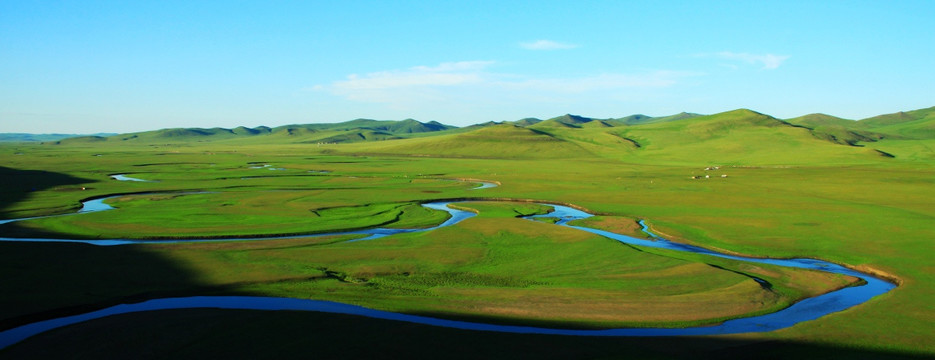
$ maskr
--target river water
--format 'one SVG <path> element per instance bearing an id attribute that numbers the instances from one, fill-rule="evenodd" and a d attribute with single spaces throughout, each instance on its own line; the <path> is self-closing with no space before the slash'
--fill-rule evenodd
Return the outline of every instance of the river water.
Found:
<path id="1" fill-rule="evenodd" d="M 480 182 L 481 185 L 470 190 L 479 190 L 484 189 L 493 188 L 498 186 L 498 184 L 490 182 Z"/>
<path id="2" fill-rule="evenodd" d="M 145 180 L 137 178 L 129 177 L 124 174 L 116 174 L 109 176 L 112 178 L 119 181 L 124 181 L 145 182 L 152 182 L 154 181 Z"/>
<path id="3" fill-rule="evenodd" d="M 155 310 L 201 308 L 314 311 L 354 315 L 462 329 L 486 331 L 583 336 L 672 336 L 713 335 L 771 331 L 792 326 L 800 322 L 811 320 L 858 305 L 892 289 L 896 286 L 884 280 L 833 263 L 812 259 L 763 259 L 724 254 L 699 247 L 672 242 L 656 236 L 651 240 L 640 239 L 597 229 L 568 225 L 569 221 L 590 217 L 588 213 L 565 206 L 550 205 L 556 210 L 548 214 L 534 216 L 559 218 L 557 225 L 570 227 L 603 236 L 632 245 L 691 252 L 749 262 L 816 270 L 859 277 L 865 281 L 864 285 L 845 288 L 800 301 L 787 308 L 770 314 L 729 320 L 717 325 L 682 328 L 622 328 L 595 330 L 580 330 L 501 325 L 450 320 L 376 310 L 353 305 L 324 301 L 273 297 L 203 296 L 155 299 L 138 303 L 121 305 L 83 314 L 37 322 L 0 332 L 0 349 L 37 334 L 60 327 L 112 315 Z M 432 202 L 422 206 L 447 212 L 452 216 L 439 226 L 425 229 L 391 229 L 383 228 L 302 236 L 223 239 L 155 240 L 112 239 L 104 240 L 34 239 L 0 237 L 0 241 L 33 242 L 77 242 L 103 246 L 125 245 L 147 243 L 229 241 L 257 240 L 319 236 L 365 234 L 369 236 L 351 241 L 369 240 L 394 234 L 427 231 L 453 225 L 476 215 L 471 212 L 448 208 L 449 202 Z M 106 198 L 85 202 L 80 213 L 114 209 L 104 203 Z M 15 219 L 4 222 L 25 220 Z"/>

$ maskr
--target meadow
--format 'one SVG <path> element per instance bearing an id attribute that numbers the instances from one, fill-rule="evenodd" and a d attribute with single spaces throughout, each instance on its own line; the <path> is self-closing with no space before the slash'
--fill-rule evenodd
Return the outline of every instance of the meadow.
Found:
<path id="1" fill-rule="evenodd" d="M 790 353 L 822 351 L 834 356 L 932 356 L 935 312 L 931 253 L 935 160 L 930 139 L 889 138 L 855 147 L 824 140 L 807 129 L 744 110 L 714 116 L 633 126 L 566 126 L 556 121 L 521 127 L 505 124 L 394 140 L 339 143 L 259 137 L 204 140 L 193 137 L 2 144 L 2 219 L 63 214 L 79 210 L 81 200 L 118 195 L 107 201 L 116 210 L 0 224 L 3 237 L 153 239 L 285 236 L 276 240 L 154 244 L 108 247 L 79 244 L 0 242 L 2 286 L 0 325 L 4 329 L 38 320 L 151 298 L 194 295 L 262 295 L 332 300 L 399 312 L 488 322 L 574 328 L 630 326 L 690 327 L 778 310 L 798 300 L 855 283 L 852 278 L 623 245 L 610 239 L 516 216 L 547 212 L 549 207 L 525 201 L 571 204 L 600 215 L 584 224 L 643 237 L 634 221 L 643 220 L 657 233 L 673 240 L 724 251 L 763 257 L 814 257 L 886 276 L 901 286 L 857 307 L 775 332 L 653 341 L 574 339 L 438 330 L 407 324 L 400 331 L 436 339 L 445 333 L 465 340 L 437 340 L 454 348 L 483 340 L 485 352 L 518 351 L 516 340 L 540 345 L 537 354 L 559 357 L 558 346 L 592 346 L 593 356 L 619 356 L 613 348 L 623 346 L 645 356 L 686 356 L 666 349 L 668 340 L 713 355 L 738 347 L 759 351 L 782 344 Z M 293 356 L 303 353 L 296 336 L 355 337 L 350 322 L 384 337 L 397 326 L 380 321 L 311 314 L 269 314 L 246 311 L 194 310 L 120 316 L 49 332 L 2 351 L 14 355 L 99 332 L 117 336 L 116 350 L 144 346 L 138 339 L 169 332 L 159 345 L 196 357 L 222 342 L 205 323 L 181 332 L 179 322 L 208 318 L 282 346 Z M 472 199 L 457 205 L 479 215 L 448 228 L 351 243 L 355 235 L 301 238 L 291 236 L 376 227 L 426 228 L 444 221 L 447 214 L 422 208 L 419 203 L 440 199 Z M 138 325 L 131 337 L 108 330 L 128 321 Z M 124 174 L 147 182 L 113 180 L 113 174 Z M 751 276 L 768 280 L 774 288 L 765 290 Z M 480 181 L 496 182 L 500 186 L 477 190 Z M 316 324 L 314 329 L 300 327 L 300 318 Z"/>

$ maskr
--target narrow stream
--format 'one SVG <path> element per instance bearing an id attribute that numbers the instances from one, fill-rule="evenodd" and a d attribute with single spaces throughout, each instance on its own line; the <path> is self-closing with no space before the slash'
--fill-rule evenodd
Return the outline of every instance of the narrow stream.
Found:
<path id="1" fill-rule="evenodd" d="M 480 182 L 481 185 L 471 189 L 472 190 L 479 190 L 484 189 L 497 187 L 499 185 L 498 184 L 490 182 Z"/>
<path id="2" fill-rule="evenodd" d="M 451 215 L 446 221 L 439 225 L 433 227 L 412 229 L 380 228 L 299 235 L 243 237 L 217 238 L 167 239 L 154 239 L 150 240 L 134 239 L 74 239 L 52 238 L 22 238 L 0 237 L 0 241 L 17 242 L 47 242 L 80 243 L 102 246 L 111 246 L 137 244 L 197 243 L 210 242 L 247 241 L 306 238 L 328 236 L 355 235 L 367 235 L 366 237 L 350 240 L 348 242 L 370 240 L 396 234 L 429 231 L 453 225 L 476 214 L 466 211 L 451 209 L 446 206 L 451 202 L 435 202 L 422 204 L 422 206 L 433 209 L 447 212 Z M 82 203 L 82 208 L 77 213 L 4 220 L 0 220 L 0 225 L 11 222 L 61 216 L 68 216 L 78 214 L 116 209 L 108 205 L 104 201 L 124 195 L 119 195 L 86 201 Z M 192 192 L 187 194 L 196 194 L 204 192 Z"/>
<path id="3" fill-rule="evenodd" d="M 597 229 L 568 225 L 569 221 L 590 217 L 588 213 L 565 206 L 550 205 L 556 210 L 548 214 L 534 216 L 559 218 L 557 225 L 566 226 L 606 237 L 632 245 L 691 252 L 749 262 L 818 270 L 833 273 L 854 276 L 865 280 L 865 285 L 850 287 L 803 300 L 784 309 L 770 314 L 730 320 L 716 325 L 684 328 L 621 328 L 597 330 L 580 330 L 501 325 L 450 320 L 376 310 L 358 306 L 327 301 L 272 297 L 220 296 L 201 296 L 155 299 L 133 304 L 123 304 L 83 314 L 37 322 L 0 332 L 0 349 L 37 334 L 60 327 L 113 315 L 156 310 L 201 308 L 314 311 L 354 315 L 462 329 L 499 332 L 587 336 L 672 336 L 713 335 L 771 331 L 792 326 L 800 322 L 811 320 L 858 305 L 892 289 L 896 286 L 884 280 L 833 263 L 812 259 L 769 259 L 751 258 L 720 253 L 699 247 L 671 242 L 654 235 L 652 240 L 639 239 Z M 33 242 L 77 242 L 103 246 L 154 243 L 228 241 L 239 241 L 338 235 L 366 234 L 370 235 L 353 241 L 369 240 L 394 234 L 427 231 L 453 225 L 476 215 L 471 212 L 448 208 L 449 202 L 435 202 L 422 205 L 430 208 L 448 212 L 452 217 L 436 227 L 425 229 L 389 229 L 383 228 L 302 236 L 270 237 L 252 239 L 136 240 L 124 239 L 92 240 L 0 238 L 0 241 Z M 104 203 L 105 198 L 86 202 L 80 213 L 113 209 Z M 4 222 L 24 220 L 15 218 Z"/>
<path id="4" fill-rule="evenodd" d="M 117 174 L 109 176 L 115 180 L 122 181 L 144 182 L 155 182 L 153 181 L 140 179 L 138 178 L 129 177 L 124 174 Z"/>

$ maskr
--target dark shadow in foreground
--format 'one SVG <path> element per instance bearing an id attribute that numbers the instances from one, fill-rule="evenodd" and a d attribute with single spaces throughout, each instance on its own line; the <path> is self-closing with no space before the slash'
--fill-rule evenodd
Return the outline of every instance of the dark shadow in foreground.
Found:
<path id="1" fill-rule="evenodd" d="M 933 359 L 931 354 L 914 354 L 852 348 L 818 344 L 777 341 L 740 340 L 721 337 L 627 338 L 508 334 L 440 328 L 423 325 L 345 315 L 309 312 L 193 309 L 158 311 L 114 316 L 66 327 L 35 336 L 0 352 L 0 356 L 7 359 L 46 358 L 127 359 L 171 358 L 176 359 L 224 358 L 228 359 L 255 358 L 355 358 L 378 359 L 412 358 L 453 359 L 659 359 L 787 359 L 794 358 L 849 359 Z"/>
<path id="2" fill-rule="evenodd" d="M 65 174 L 38 170 L 23 170 L 0 166 L 0 219 L 7 219 L 21 217 L 17 213 L 10 213 L 10 206 L 25 201 L 36 191 L 81 191 L 81 185 L 93 182 L 92 180 L 80 178 Z M 69 206 L 76 210 L 80 207 L 76 203 Z M 56 210 L 67 210 L 68 205 L 64 205 L 62 209 Z"/>
<path id="3" fill-rule="evenodd" d="M 38 321 L 83 313 L 123 303 L 134 302 L 155 298 L 198 294 L 251 295 L 231 289 L 227 286 L 207 283 L 186 265 L 143 246 L 106 247 L 71 243 L 0 242 L 0 331 Z M 60 173 L 37 170 L 23 170 L 0 166 L 0 213 L 6 218 L 15 218 L 14 205 L 27 202 L 35 191 L 81 191 L 81 185 L 93 181 Z M 29 228 L 22 225 L 25 221 L 0 224 L 0 236 L 11 237 L 22 235 L 38 238 L 66 238 L 67 236 L 53 231 Z M 62 206 L 61 210 L 78 207 L 78 203 Z"/>

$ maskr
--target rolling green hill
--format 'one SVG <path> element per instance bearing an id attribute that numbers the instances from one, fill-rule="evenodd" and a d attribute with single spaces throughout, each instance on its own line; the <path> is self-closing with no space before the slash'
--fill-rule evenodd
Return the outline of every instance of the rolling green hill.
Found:
<path id="1" fill-rule="evenodd" d="M 262 126 L 254 128 L 248 128 L 243 126 L 239 126 L 239 127 L 232 129 L 231 132 L 237 135 L 245 136 L 266 134 L 270 133 L 271 129 L 265 126 Z"/>
<path id="2" fill-rule="evenodd" d="M 216 127 L 208 129 L 202 128 L 173 128 L 150 131 L 116 135 L 107 137 L 107 141 L 134 141 L 138 142 L 157 141 L 199 141 L 216 140 L 240 137 L 245 137 L 261 135 L 267 135 L 271 132 L 270 128 L 264 126 L 253 128 L 247 128 L 242 126 L 234 129 L 229 129 Z"/>
<path id="3" fill-rule="evenodd" d="M 534 125 L 543 121 L 543 120 L 536 118 L 525 118 L 512 122 L 514 125 L 521 126 L 525 127 L 526 126 Z"/>
<path id="4" fill-rule="evenodd" d="M 0 133 L 0 142 L 40 142 L 59 141 L 65 139 L 79 137 L 100 137 L 116 135 L 112 133 L 104 133 L 88 135 L 68 134 L 41 134 L 19 133 Z"/>
<path id="5" fill-rule="evenodd" d="M 655 123 L 672 121 L 701 116 L 703 115 L 692 113 L 682 112 L 677 114 L 659 117 L 653 117 L 641 114 L 636 114 L 621 118 L 607 120 L 606 122 L 616 126 L 623 125 L 638 125 Z"/>
<path id="6" fill-rule="evenodd" d="M 649 116 L 641 114 L 636 114 L 625 117 L 616 119 L 611 119 L 606 122 L 616 125 L 635 125 L 647 123 L 651 122 L 653 118 Z"/>
<path id="7" fill-rule="evenodd" d="M 513 158 L 584 157 L 622 158 L 630 162 L 645 163 L 665 162 L 698 165 L 712 164 L 727 165 L 749 165 L 753 164 L 796 165 L 824 162 L 847 163 L 866 163 L 893 155 L 859 143 L 877 141 L 882 135 L 867 131 L 852 130 L 831 126 L 812 128 L 787 122 L 768 115 L 745 109 L 741 109 L 707 116 L 679 115 L 660 122 L 625 126 L 613 126 L 606 121 L 572 115 L 559 116 L 527 127 L 493 123 L 459 129 L 460 133 L 378 143 L 362 143 L 350 148 L 334 148 L 334 150 L 356 153 L 402 154 L 435 157 Z"/>
<path id="8" fill-rule="evenodd" d="M 60 140 L 69 143 L 81 143 L 105 141 L 130 141 L 138 143 L 161 142 L 171 141 L 180 143 L 231 140 L 253 142 L 272 142 L 283 141 L 289 143 L 339 143 L 396 139 L 423 133 L 443 131 L 457 128 L 432 121 L 424 123 L 411 119 L 397 121 L 383 120 L 357 119 L 340 123 L 287 125 L 271 128 L 264 126 L 249 128 L 242 126 L 231 129 L 221 128 L 174 128 L 107 136 L 86 136 Z M 258 136 L 263 140 L 247 140 Z"/>
<path id="9" fill-rule="evenodd" d="M 339 123 L 293 125 L 281 126 L 273 129 L 273 132 L 280 131 L 284 129 L 291 129 L 302 128 L 312 130 L 354 130 L 358 129 L 365 130 L 380 131 L 395 134 L 406 134 L 426 132 L 441 131 L 456 128 L 433 121 L 423 123 L 413 119 L 407 119 L 399 121 L 387 120 L 355 119 L 350 121 Z"/>
<path id="10" fill-rule="evenodd" d="M 591 118 L 568 114 L 566 114 L 561 116 L 549 119 L 529 126 L 531 128 L 540 129 L 547 128 L 562 127 L 575 128 L 590 127 L 594 126 L 599 127 L 610 127 L 611 125 L 607 124 L 600 120 Z"/>
<path id="11" fill-rule="evenodd" d="M 360 131 L 347 131 L 347 132 L 319 139 L 313 141 L 325 143 L 345 143 L 363 141 L 375 141 L 382 140 L 401 139 L 401 138 L 390 133 L 378 131 L 364 130 Z"/>
<path id="12" fill-rule="evenodd" d="M 841 144 L 848 145 L 857 145 L 861 142 L 874 142 L 889 136 L 868 130 L 866 124 L 856 121 L 841 118 L 825 114 L 816 113 L 785 120 L 789 123 L 806 127 L 812 130 L 813 135 L 819 138 Z"/>
<path id="13" fill-rule="evenodd" d="M 854 129 L 859 128 L 864 128 L 864 124 L 859 123 L 859 122 L 821 113 L 815 113 L 784 120 L 792 124 L 800 125 L 812 128 L 827 126 L 837 126 Z"/>
<path id="14" fill-rule="evenodd" d="M 572 142 L 563 140 L 539 130 L 521 127 L 510 124 L 501 124 L 479 128 L 470 132 L 377 143 L 361 143 L 345 151 L 424 156 L 489 158 L 553 158 L 583 155 L 584 149 Z"/>
<path id="15" fill-rule="evenodd" d="M 858 122 L 868 129 L 876 132 L 901 136 L 910 139 L 935 139 L 935 107 L 932 107 L 923 109 L 882 115 L 861 120 Z"/>
<path id="16" fill-rule="evenodd" d="M 691 163 L 730 164 L 799 164 L 825 161 L 842 162 L 862 161 L 867 157 L 881 155 L 872 149 L 852 147 L 821 139 L 808 128 L 788 123 L 770 116 L 745 109 L 741 109 L 712 115 L 686 118 L 680 120 L 620 128 L 615 128 L 615 134 L 623 138 L 630 139 L 640 146 L 637 157 L 647 160 Z"/>
<path id="17" fill-rule="evenodd" d="M 498 158 L 540 158 L 570 153 L 613 158 L 622 157 L 635 162 L 674 161 L 689 164 L 749 164 L 753 163 L 798 164 L 831 161 L 850 163 L 867 161 L 868 158 L 902 156 L 927 158 L 933 156 L 928 140 L 935 139 L 935 107 L 883 115 L 855 121 L 824 114 L 811 114 L 784 120 L 743 108 L 712 115 L 702 115 L 684 112 L 670 116 L 654 117 L 638 114 L 616 119 L 598 119 L 568 114 L 544 120 L 528 118 L 510 122 L 487 122 L 460 128 L 432 121 L 425 123 L 410 119 L 400 121 L 361 119 L 338 123 L 286 125 L 273 128 L 262 126 L 254 128 L 174 128 L 104 137 L 91 136 L 66 139 L 57 143 L 66 144 L 112 142 L 178 144 L 200 142 L 219 142 L 229 144 L 338 144 L 384 142 L 388 143 L 331 149 L 338 152 L 369 153 L 419 154 L 424 156 Z"/>
<path id="18" fill-rule="evenodd" d="M 677 114 L 666 116 L 653 118 L 653 122 L 664 122 L 673 121 L 692 118 L 702 116 L 704 115 L 693 113 L 682 112 Z"/>

